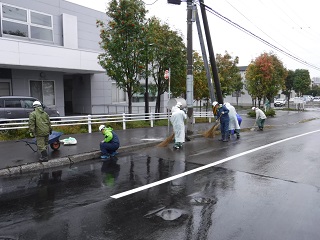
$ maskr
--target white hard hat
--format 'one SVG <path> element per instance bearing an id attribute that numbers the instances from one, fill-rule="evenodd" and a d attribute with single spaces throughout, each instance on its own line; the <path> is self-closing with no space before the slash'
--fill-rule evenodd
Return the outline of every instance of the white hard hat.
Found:
<path id="1" fill-rule="evenodd" d="M 182 103 L 181 102 L 177 102 L 176 106 L 180 108 L 182 105 Z"/>
<path id="2" fill-rule="evenodd" d="M 253 112 L 256 108 L 254 107 L 252 107 Z"/>
<path id="3" fill-rule="evenodd" d="M 99 127 L 99 131 L 100 131 L 105 128 L 106 128 L 105 125 L 100 125 Z"/>
<path id="4" fill-rule="evenodd" d="M 33 103 L 33 107 L 37 107 L 42 105 L 41 104 L 40 101 L 34 101 Z"/>
<path id="5" fill-rule="evenodd" d="M 213 108 L 214 107 L 219 103 L 216 101 L 214 101 L 212 104 Z"/>

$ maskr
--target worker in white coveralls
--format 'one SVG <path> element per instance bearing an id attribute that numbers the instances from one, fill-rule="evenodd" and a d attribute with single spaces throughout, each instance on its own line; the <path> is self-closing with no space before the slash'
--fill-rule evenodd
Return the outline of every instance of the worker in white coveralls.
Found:
<path id="1" fill-rule="evenodd" d="M 182 105 L 181 102 L 177 102 L 176 106 L 172 107 L 172 114 L 170 118 L 170 121 L 173 127 L 173 129 L 175 136 L 175 142 L 173 147 L 176 149 L 182 148 L 182 146 L 185 141 L 185 126 L 184 122 L 187 117 L 186 112 L 181 109 Z"/>
<path id="2" fill-rule="evenodd" d="M 228 116 L 229 114 L 229 139 L 232 131 L 233 129 L 235 134 L 236 134 L 238 140 L 240 137 L 240 127 L 237 115 L 236 109 L 230 103 L 226 102 L 225 105 L 229 111 Z"/>

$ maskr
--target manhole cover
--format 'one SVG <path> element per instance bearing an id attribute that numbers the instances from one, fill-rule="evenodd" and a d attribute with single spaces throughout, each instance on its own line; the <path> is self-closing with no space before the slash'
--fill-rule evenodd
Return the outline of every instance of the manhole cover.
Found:
<path id="1" fill-rule="evenodd" d="M 156 215 L 167 221 L 172 221 L 177 219 L 182 215 L 182 211 L 178 209 L 167 209 L 163 210 L 157 213 Z"/>

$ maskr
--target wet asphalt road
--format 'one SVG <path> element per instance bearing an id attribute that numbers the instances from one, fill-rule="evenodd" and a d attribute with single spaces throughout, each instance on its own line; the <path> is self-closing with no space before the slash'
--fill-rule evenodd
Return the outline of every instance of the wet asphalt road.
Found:
<path id="1" fill-rule="evenodd" d="M 129 239 L 135 240 L 150 239 L 241 239 L 246 240 L 263 239 L 320 240 L 320 231 L 318 225 L 320 221 L 320 174 L 319 141 L 320 119 L 309 121 L 284 127 L 280 126 L 268 129 L 263 132 L 243 132 L 240 140 L 231 139 L 227 144 L 213 139 L 198 138 L 186 143 L 183 150 L 173 150 L 171 145 L 167 148 L 149 148 L 130 153 L 123 154 L 109 162 L 103 163 L 99 159 L 58 169 L 53 169 L 42 172 L 1 178 L 0 213 L 0 238 L 6 236 L 16 239 Z M 110 197 L 145 185 L 146 189 L 117 199 Z M 182 173 L 186 173 L 184 177 L 179 177 L 167 182 L 147 188 L 148 184 L 174 176 L 178 176 Z M 207 164 L 215 165 L 198 171 L 196 170 Z"/>

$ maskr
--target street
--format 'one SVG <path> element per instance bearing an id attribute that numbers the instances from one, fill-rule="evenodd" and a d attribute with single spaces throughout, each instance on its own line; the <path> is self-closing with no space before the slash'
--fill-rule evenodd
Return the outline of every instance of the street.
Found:
<path id="1" fill-rule="evenodd" d="M 241 139 L 237 141 L 233 135 L 228 143 L 218 142 L 218 136 L 212 139 L 197 138 L 185 143 L 182 150 L 173 150 L 172 144 L 164 148 L 154 147 L 121 154 L 107 162 L 102 162 L 98 159 L 75 164 L 70 166 L 30 173 L 9 177 L 0 177 L 0 239 L 64 239 L 140 239 L 177 239 L 241 239 L 245 240 L 268 239 L 313 240 L 320 239 L 320 231 L 317 226 L 320 221 L 320 169 L 318 138 L 320 130 L 319 118 L 308 121 L 285 126 L 278 126 L 267 128 L 263 131 L 250 131 L 241 133 Z"/>

